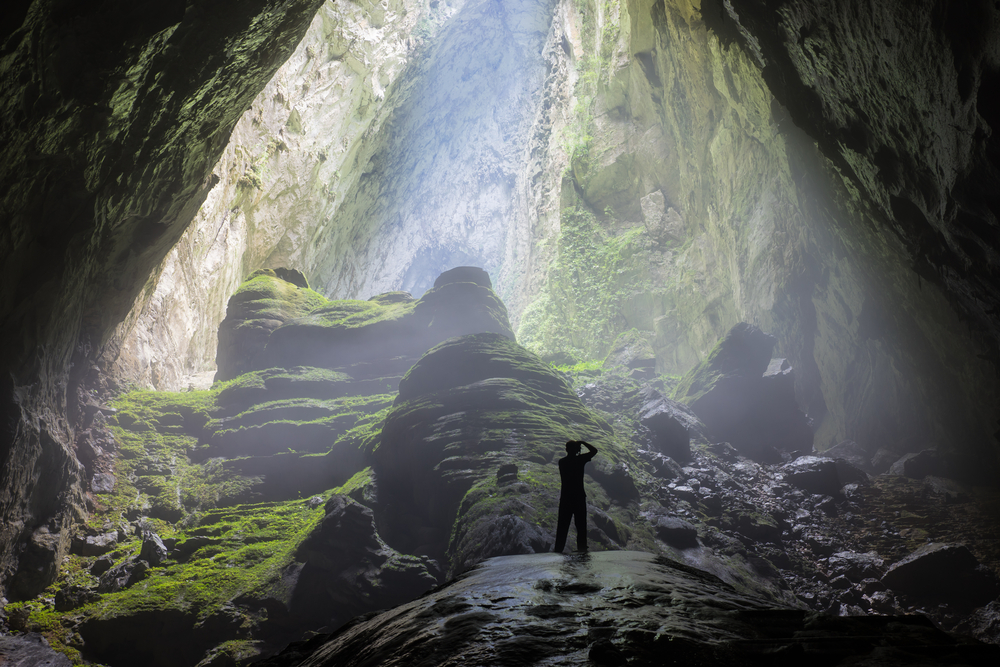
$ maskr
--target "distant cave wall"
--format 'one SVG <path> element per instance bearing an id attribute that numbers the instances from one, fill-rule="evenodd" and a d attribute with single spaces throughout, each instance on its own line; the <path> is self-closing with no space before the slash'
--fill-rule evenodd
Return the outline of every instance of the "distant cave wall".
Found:
<path id="1" fill-rule="evenodd" d="M 881 446 L 898 452 L 936 446 L 958 452 L 965 471 L 996 471 L 997 382 L 994 338 L 987 324 L 971 326 L 969 310 L 951 303 L 977 293 L 976 307 L 988 306 L 997 295 L 974 291 L 991 284 L 993 243 L 974 243 L 983 258 L 982 273 L 971 256 L 941 268 L 944 280 L 913 254 L 918 240 L 926 253 L 951 253 L 922 231 L 919 238 L 900 232 L 924 203 L 903 203 L 898 194 L 869 193 L 873 183 L 931 180 L 939 210 L 960 218 L 973 207 L 984 217 L 970 229 L 989 235 L 996 224 L 989 207 L 995 187 L 977 190 L 967 183 L 992 184 L 988 129 L 973 107 L 982 94 L 954 83 L 964 78 L 932 16 L 924 16 L 907 28 L 905 2 L 876 16 L 822 3 L 735 3 L 731 12 L 724 4 L 625 0 L 619 3 L 575 3 L 569 12 L 575 71 L 563 139 L 569 154 L 559 223 L 536 245 L 552 247 L 547 278 L 520 318 L 519 338 L 538 351 L 587 358 L 604 354 L 615 334 L 634 326 L 652 338 L 661 372 L 684 373 L 737 320 L 752 321 L 779 337 L 777 352 L 796 365 L 800 401 L 817 422 L 817 444 L 823 448 L 850 437 L 873 451 Z M 765 52 L 784 44 L 773 32 L 787 20 L 774 6 L 797 7 L 787 13 L 815 54 L 836 77 L 829 81 Z M 870 137 L 904 137 L 914 153 L 896 161 Z M 771 32 L 755 40 L 752 20 L 737 26 L 735 14 L 762 4 L 756 19 Z M 890 40 L 901 52 L 885 63 L 881 24 L 911 38 Z M 978 45 L 982 67 L 970 80 L 989 82 L 990 47 Z M 871 143 L 867 159 L 846 140 L 866 132 Z M 872 48 L 867 56 L 850 52 L 848 35 Z M 882 80 L 897 69 L 907 88 L 901 91 Z M 837 120 L 850 112 L 855 129 L 837 130 Z M 955 291 L 952 283 L 958 274 L 969 276 L 967 289 Z M 884 128 L 895 118 L 917 123 L 917 127 Z M 831 98 L 815 105 L 818 98 L 802 80 Z M 855 80 L 863 103 L 850 97 Z M 823 49 L 821 39 L 837 42 Z"/>
<path id="2" fill-rule="evenodd" d="M 356 162 L 377 133 L 378 119 L 384 116 L 385 90 L 393 85 L 423 41 L 414 29 L 435 16 L 422 12 L 419 0 L 365 1 L 359 2 L 324 2 L 298 46 L 241 117 L 212 173 L 216 182 L 186 232 L 166 258 L 154 283 L 136 302 L 133 312 L 119 327 L 105 352 L 112 374 L 140 386 L 173 391 L 210 383 L 214 374 L 218 326 L 224 318 L 229 297 L 249 274 L 258 268 L 288 266 L 308 272 L 325 251 L 316 238 L 358 177 Z"/>
<path id="3" fill-rule="evenodd" d="M 830 180 L 842 182 L 832 200 L 815 187 L 806 189 L 806 206 L 823 258 L 809 296 L 817 311 L 812 355 L 822 370 L 828 406 L 844 427 L 843 435 L 909 449 L 934 444 L 959 453 L 966 467 L 988 479 L 998 471 L 1000 300 L 1000 152 L 997 75 L 1000 70 L 1000 8 L 993 2 L 868 2 L 852 0 L 770 2 L 743 0 L 731 3 L 703 2 L 704 21 L 726 43 L 731 40 L 750 53 L 774 97 L 829 161 Z M 793 170 L 808 174 L 808 165 L 796 158 Z"/>
<path id="4" fill-rule="evenodd" d="M 386 112 L 373 129 L 373 136 L 352 163 L 352 184 L 343 201 L 318 232 L 308 258 L 309 274 L 319 290 L 333 297 L 364 298 L 398 288 L 418 295 L 430 287 L 439 271 L 463 264 L 480 265 L 492 274 L 499 293 L 507 297 L 519 262 L 517 232 L 527 227 L 526 167 L 531 161 L 531 141 L 543 103 L 542 92 L 549 70 L 554 0 L 470 0 L 455 7 L 455 13 L 437 28 L 428 45 L 387 94 Z"/>
<path id="5" fill-rule="evenodd" d="M 26 595 L 52 575 L 69 542 L 69 526 L 85 506 L 86 474 L 74 456 L 75 434 L 85 393 L 84 383 L 99 352 L 191 220 L 212 184 L 211 171 L 240 115 L 294 49 L 322 1 L 318 0 L 249 0 L 213 2 L 108 2 L 84 5 L 60 0 L 37 0 L 5 14 L 0 37 L 0 114 L 4 119 L 0 133 L 0 249 L 4 279 L 0 288 L 0 334 L 4 351 L 0 379 L 0 412 L 3 416 L 0 450 L 0 581 Z M 32 560 L 14 577 L 22 552 Z"/>

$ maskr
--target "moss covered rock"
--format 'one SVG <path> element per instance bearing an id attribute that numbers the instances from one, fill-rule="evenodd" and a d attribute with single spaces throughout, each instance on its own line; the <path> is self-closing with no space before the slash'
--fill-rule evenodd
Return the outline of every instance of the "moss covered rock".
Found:
<path id="1" fill-rule="evenodd" d="M 596 445 L 601 453 L 588 467 L 587 492 L 592 508 L 589 538 L 608 549 L 643 543 L 646 534 L 631 530 L 638 495 L 633 474 L 637 466 L 630 448 L 618 440 L 610 423 L 584 406 L 563 378 L 535 355 L 500 334 L 476 334 L 446 341 L 429 351 L 400 382 L 400 394 L 387 417 L 375 459 L 384 511 L 378 520 L 387 540 L 401 550 L 447 558 L 448 572 L 457 573 L 483 558 L 500 554 L 538 552 L 551 547 L 560 487 L 557 463 L 567 439 L 583 439 Z M 511 464 L 517 466 L 516 478 L 509 473 Z"/>
<path id="2" fill-rule="evenodd" d="M 447 338 L 479 332 L 495 332 L 513 338 L 505 306 L 490 288 L 473 281 L 445 282 L 429 291 L 419 300 L 407 300 L 398 293 L 365 301 L 335 301 L 279 328 L 270 336 L 263 358 L 264 365 L 286 367 L 305 365 L 344 369 L 354 378 L 368 378 L 402 374 L 427 350 Z"/>
<path id="3" fill-rule="evenodd" d="M 302 273 L 285 269 L 262 269 L 251 274 L 230 299 L 226 316 L 219 328 L 219 343 L 216 361 L 218 366 L 215 381 L 230 380 L 245 372 L 259 368 L 258 359 L 264 349 L 271 332 L 289 320 L 303 316 L 329 303 L 326 298 L 310 289 Z"/>

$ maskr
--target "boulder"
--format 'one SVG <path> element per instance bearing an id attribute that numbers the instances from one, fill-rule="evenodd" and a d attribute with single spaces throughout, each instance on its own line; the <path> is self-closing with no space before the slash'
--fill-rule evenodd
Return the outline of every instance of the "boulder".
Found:
<path id="1" fill-rule="evenodd" d="M 851 440 L 845 440 L 819 453 L 822 456 L 834 459 L 842 459 L 857 468 L 869 474 L 877 474 L 875 469 L 872 464 L 871 458 L 866 450 L 859 444 Z"/>
<path id="2" fill-rule="evenodd" d="M 114 489 L 116 483 L 116 479 L 114 475 L 110 473 L 98 473 L 93 476 L 91 482 L 91 488 L 94 493 L 111 493 Z"/>
<path id="3" fill-rule="evenodd" d="M 732 328 L 703 361 L 683 378 L 674 393 L 674 399 L 689 406 L 707 427 L 713 441 L 728 441 L 745 455 L 760 461 L 777 462 L 781 460 L 778 450 L 811 452 L 813 435 L 808 421 L 795 402 L 792 369 L 785 360 L 770 360 L 776 339 L 752 325 L 741 322 Z"/>
<path id="4" fill-rule="evenodd" d="M 692 437 L 705 443 L 704 427 L 698 418 L 687 406 L 667 398 L 651 387 L 647 386 L 641 390 L 644 402 L 640 414 L 640 423 L 649 429 L 652 435 L 652 448 L 678 461 L 685 463 L 691 459 L 690 441 Z"/>
<path id="5" fill-rule="evenodd" d="M 114 549 L 118 542 L 118 535 L 117 531 L 113 531 L 97 535 L 75 536 L 72 543 L 72 553 L 78 554 L 86 557 L 99 556 L 109 552 Z"/>
<path id="6" fill-rule="evenodd" d="M 450 280 L 428 291 L 418 300 L 385 299 L 332 301 L 274 329 L 267 338 L 266 347 L 255 364 L 254 368 L 309 366 L 342 370 L 355 379 L 400 376 L 425 352 L 435 345 L 452 337 L 485 332 L 497 333 L 514 340 L 505 306 L 489 286 L 480 283 L 488 282 L 488 277 L 477 282 Z"/>
<path id="7" fill-rule="evenodd" d="M 944 476 L 944 461 L 937 451 L 932 449 L 926 449 L 919 452 L 911 452 L 904 455 L 893 463 L 889 469 L 888 474 L 904 476 L 915 479 L 922 479 L 928 475 Z"/>
<path id="8" fill-rule="evenodd" d="M 51 648 L 48 642 L 42 635 L 34 632 L 8 636 L 4 635 L 0 636 L 0 664 L 13 666 L 35 667 L 70 667 L 73 663 L 64 655 Z"/>
<path id="9" fill-rule="evenodd" d="M 978 560 L 964 544 L 946 543 L 928 543 L 889 567 L 880 580 L 889 588 L 915 598 L 932 602 L 945 602 L 961 607 L 970 608 L 984 604 L 996 598 L 1000 591 L 996 576 L 990 571 L 980 565 Z"/>
<path id="10" fill-rule="evenodd" d="M 657 537 L 673 547 L 680 549 L 694 548 L 698 546 L 697 531 L 693 525 L 676 517 L 659 515 L 652 521 Z"/>
<path id="11" fill-rule="evenodd" d="M 282 269 L 262 269 L 252 273 L 230 298 L 227 307 L 226 316 L 219 328 L 218 337 L 216 381 L 230 380 L 248 371 L 262 368 L 259 361 L 272 332 L 286 322 L 305 315 L 329 303 L 325 297 L 308 288 L 304 277 L 300 272 Z"/>
<path id="12" fill-rule="evenodd" d="M 148 563 L 134 557 L 130 557 L 106 571 L 99 578 L 97 592 L 102 594 L 116 592 L 134 585 L 146 577 L 149 567 Z"/>
<path id="13" fill-rule="evenodd" d="M 433 287 L 438 288 L 448 284 L 465 282 L 475 284 L 488 289 L 492 290 L 492 283 L 488 273 L 483 269 L 479 267 L 467 266 L 459 266 L 441 273 L 435 281 Z"/>
<path id="14" fill-rule="evenodd" d="M 861 582 L 865 580 L 873 581 L 882 574 L 883 560 L 874 552 L 859 553 L 852 551 L 841 551 L 833 554 L 826 560 L 831 577 L 844 576 L 851 582 Z"/>
<path id="15" fill-rule="evenodd" d="M 61 588 L 56 594 L 54 600 L 54 604 L 56 611 L 64 612 L 72 610 L 99 599 L 100 595 L 92 589 L 72 585 Z"/>
<path id="16" fill-rule="evenodd" d="M 159 536 L 150 530 L 144 530 L 142 534 L 142 542 L 138 558 L 147 563 L 152 567 L 156 567 L 162 564 L 167 558 L 168 550 Z"/>
<path id="17" fill-rule="evenodd" d="M 813 494 L 828 495 L 838 495 L 844 486 L 851 483 L 868 481 L 867 474 L 841 459 L 836 460 L 824 457 L 810 456 L 802 456 L 781 467 L 784 481 L 796 487 Z"/>

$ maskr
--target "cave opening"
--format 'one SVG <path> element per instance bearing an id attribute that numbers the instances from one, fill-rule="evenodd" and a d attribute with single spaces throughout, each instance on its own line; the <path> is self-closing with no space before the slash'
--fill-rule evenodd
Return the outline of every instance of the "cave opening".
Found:
<path id="1" fill-rule="evenodd" d="M 731 624 L 736 637 L 801 623 L 806 610 L 859 619 L 923 612 L 939 630 L 996 645 L 1000 563 L 998 460 L 997 171 L 991 86 L 1000 70 L 997 8 L 985 1 L 964 13 L 924 4 L 845 2 L 853 11 L 823 15 L 809 2 L 472 0 L 251 3 L 241 8 L 136 10 L 106 25 L 124 38 L 114 48 L 88 35 L 117 5 L 109 2 L 66 16 L 57 2 L 39 1 L 4 24 L 3 210 L 4 308 L 2 567 L 5 630 L 42 633 L 71 660 L 112 664 L 243 664 L 275 654 L 308 632 L 332 632 L 358 614 L 402 604 L 472 568 L 492 587 L 520 562 L 535 599 L 525 617 L 555 624 L 573 595 L 605 596 L 596 581 L 630 572 L 755 609 Z M 586 478 L 592 556 L 551 562 L 563 442 L 584 439 L 600 447 Z M 490 605 L 471 612 L 476 591 L 428 601 L 421 615 L 491 631 Z M 584 652 L 609 659 L 655 651 L 635 636 L 609 631 Z M 953 39 L 968 16 L 977 20 L 975 44 Z M 516 663 L 524 648 L 512 639 L 501 652 Z M 170 654 L 181 637 L 190 653 Z"/>

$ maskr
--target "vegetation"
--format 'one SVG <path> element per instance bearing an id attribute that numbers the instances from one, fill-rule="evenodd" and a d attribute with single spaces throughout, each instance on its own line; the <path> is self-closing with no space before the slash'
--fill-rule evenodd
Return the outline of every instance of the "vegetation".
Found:
<path id="1" fill-rule="evenodd" d="M 652 289 L 640 262 L 645 248 L 642 227 L 634 227 L 620 234 L 609 233 L 590 211 L 582 208 L 567 208 L 562 211 L 557 257 L 549 271 L 547 289 L 523 312 L 517 338 L 526 347 L 548 361 L 563 365 L 572 365 L 588 359 L 602 358 L 606 355 L 617 335 L 630 327 L 622 311 L 622 304 L 634 293 Z"/>

